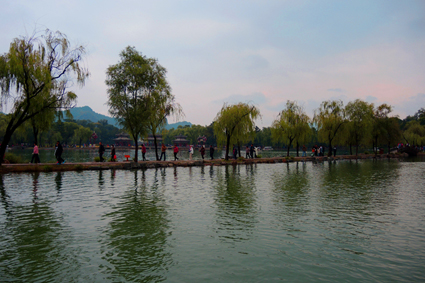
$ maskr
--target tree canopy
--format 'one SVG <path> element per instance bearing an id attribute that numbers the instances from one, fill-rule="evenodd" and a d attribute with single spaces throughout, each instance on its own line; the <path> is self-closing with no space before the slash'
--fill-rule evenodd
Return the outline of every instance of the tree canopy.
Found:
<path id="1" fill-rule="evenodd" d="M 68 90 L 74 78 L 81 87 L 89 75 L 88 70 L 80 65 L 86 50 L 83 46 L 71 47 L 70 42 L 64 34 L 47 30 L 43 36 L 29 36 L 14 39 L 10 46 L 9 52 L 0 57 L 0 71 L 1 105 L 2 109 L 11 103 L 8 118 L 8 124 L 0 148 L 0 163 L 2 163 L 6 147 L 16 129 L 30 119 L 48 112 L 71 108 L 76 98 L 76 94 Z"/>
<path id="2" fill-rule="evenodd" d="M 298 143 L 303 143 L 310 137 L 311 133 L 311 129 L 309 125 L 310 119 L 305 113 L 302 107 L 298 105 L 295 101 L 290 101 L 288 100 L 286 104 L 286 108 L 279 113 L 277 118 L 273 121 L 271 129 L 273 139 L 277 141 L 281 141 L 287 144 L 287 156 L 289 156 L 289 152 L 290 148 L 294 141 Z"/>
<path id="3" fill-rule="evenodd" d="M 230 148 L 231 143 L 236 144 L 244 140 L 249 136 L 253 137 L 255 133 L 255 120 L 261 117 L 259 109 L 255 106 L 244 103 L 240 103 L 232 105 L 229 105 L 225 103 L 220 111 L 214 120 L 214 132 L 216 136 L 218 145 L 226 144 L 226 150 L 225 159 L 228 160 L 229 146 Z"/>
<path id="4" fill-rule="evenodd" d="M 342 101 L 338 100 L 332 101 L 326 101 L 322 102 L 320 108 L 316 109 L 313 121 L 314 121 L 317 127 L 318 131 L 318 135 L 319 141 L 328 142 L 328 156 L 332 155 L 332 143 L 338 136 L 341 132 L 342 127 L 346 121 L 345 118 L 345 113 Z"/>

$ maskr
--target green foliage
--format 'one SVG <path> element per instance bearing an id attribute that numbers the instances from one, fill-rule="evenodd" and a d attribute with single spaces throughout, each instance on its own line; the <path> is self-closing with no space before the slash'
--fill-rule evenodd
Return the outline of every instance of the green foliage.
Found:
<path id="1" fill-rule="evenodd" d="M 2 104 L 11 101 L 12 108 L 9 115 L 7 128 L 3 137 L 0 149 L 0 162 L 2 161 L 6 146 L 10 141 L 12 135 L 19 127 L 36 116 L 40 119 L 33 119 L 33 125 L 40 127 L 45 126 L 45 122 L 52 117 L 51 113 L 57 110 L 70 108 L 77 97 L 75 93 L 67 90 L 73 75 L 79 84 L 83 85 L 89 74 L 86 69 L 79 65 L 86 50 L 81 46 L 72 49 L 68 40 L 64 34 L 47 30 L 43 37 L 30 36 L 14 39 L 10 46 L 9 52 L 0 57 L 0 80 Z"/>
<path id="2" fill-rule="evenodd" d="M 358 99 L 352 102 L 349 102 L 345 108 L 345 112 L 347 120 L 347 124 L 345 125 L 344 134 L 345 142 L 349 145 L 356 145 L 356 156 L 358 153 L 358 149 L 359 145 L 363 142 L 364 143 L 368 140 L 370 140 L 371 133 L 373 128 L 373 118 L 374 116 L 373 105 Z"/>
<path id="3" fill-rule="evenodd" d="M 10 152 L 7 152 L 5 155 L 5 159 L 9 161 L 12 165 L 13 164 L 23 163 L 22 157 L 20 156 L 18 156 Z"/>
<path id="4" fill-rule="evenodd" d="M 94 162 L 100 162 L 100 158 L 101 157 L 97 156 L 94 158 Z"/>
<path id="5" fill-rule="evenodd" d="M 316 110 L 313 120 L 317 127 L 318 139 L 321 142 L 327 142 L 329 151 L 327 155 L 331 155 L 332 142 L 337 141 L 341 136 L 342 131 L 342 126 L 346 123 L 343 102 L 339 100 L 335 100 L 333 101 L 326 101 L 322 102 L 321 106 Z"/>
<path id="6" fill-rule="evenodd" d="M 302 107 L 298 106 L 296 102 L 287 100 L 286 109 L 282 110 L 279 114 L 276 120 L 274 120 L 271 129 L 271 134 L 274 141 L 286 143 L 288 145 L 287 150 L 287 156 L 289 156 L 289 150 L 293 142 L 304 143 L 310 139 L 311 135 L 311 129 L 309 125 L 310 119 L 305 113 Z"/>
<path id="7" fill-rule="evenodd" d="M 226 150 L 225 159 L 228 160 L 229 149 L 231 144 L 240 144 L 248 141 L 254 137 L 256 127 L 254 121 L 261 117 L 259 109 L 257 107 L 244 103 L 229 105 L 225 103 L 220 111 L 217 115 L 214 121 L 214 133 L 217 139 L 217 144 L 220 145 L 226 144 Z"/>
<path id="8" fill-rule="evenodd" d="M 407 125 L 407 129 L 404 133 L 403 136 L 405 141 L 411 145 L 416 146 L 420 146 L 425 144 L 425 126 L 420 125 L 419 121 L 410 121 Z"/>
<path id="9" fill-rule="evenodd" d="M 43 168 L 44 172 L 52 172 L 53 170 L 52 166 L 48 165 L 44 165 Z"/>

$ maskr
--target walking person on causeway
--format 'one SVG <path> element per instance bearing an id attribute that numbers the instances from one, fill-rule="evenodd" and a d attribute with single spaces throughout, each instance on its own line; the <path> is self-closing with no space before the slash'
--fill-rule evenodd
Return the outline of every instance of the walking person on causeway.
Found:
<path id="1" fill-rule="evenodd" d="M 212 161 L 214 158 L 213 159 L 214 155 L 214 149 L 213 145 L 210 145 L 210 156 Z"/>
<path id="2" fill-rule="evenodd" d="M 63 148 L 59 141 L 57 141 L 56 145 L 55 156 L 58 162 L 57 163 L 57 164 L 61 164 L 65 163 L 65 161 L 61 156 L 63 152 Z"/>
<path id="3" fill-rule="evenodd" d="M 190 145 L 189 152 L 189 160 L 192 160 L 193 154 L 194 152 L 193 145 Z"/>
<path id="4" fill-rule="evenodd" d="M 112 147 L 111 150 L 111 161 L 114 162 L 115 162 L 116 158 L 115 152 L 115 148 L 113 144 L 110 146 Z"/>
<path id="5" fill-rule="evenodd" d="M 174 153 L 175 161 L 178 160 L 177 153 L 178 155 L 179 150 L 177 146 L 178 145 L 174 145 Z"/>
<path id="6" fill-rule="evenodd" d="M 204 161 L 205 150 L 205 147 L 203 144 L 200 150 L 201 156 Z"/>
<path id="7" fill-rule="evenodd" d="M 146 161 L 145 155 L 147 150 L 146 151 L 146 147 L 144 145 L 143 143 L 141 149 L 142 147 L 142 155 L 143 161 Z"/>
<path id="8" fill-rule="evenodd" d="M 162 156 L 164 156 L 164 162 L 166 159 L 166 149 L 167 149 L 165 145 L 163 144 L 165 143 L 162 143 L 161 150 L 161 155 L 159 160 L 162 160 Z"/>
<path id="9" fill-rule="evenodd" d="M 34 143 L 33 153 L 32 156 L 31 162 L 32 164 L 34 160 L 36 164 L 39 163 L 40 163 L 39 155 L 39 151 L 38 147 L 36 143 Z"/>
<path id="10" fill-rule="evenodd" d="M 102 146 L 102 142 L 99 142 L 99 152 L 100 162 L 103 162 L 103 160 L 104 162 L 103 155 L 105 151 L 105 149 L 103 145 Z"/>

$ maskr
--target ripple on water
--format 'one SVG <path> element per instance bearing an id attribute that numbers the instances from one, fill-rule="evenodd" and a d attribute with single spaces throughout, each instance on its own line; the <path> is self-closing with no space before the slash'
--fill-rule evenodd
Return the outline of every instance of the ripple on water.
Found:
<path id="1" fill-rule="evenodd" d="M 156 282 L 165 280 L 175 282 L 204 281 L 243 282 L 274 281 L 347 281 L 355 282 L 398 281 L 403 282 L 424 281 L 423 256 L 425 249 L 423 230 L 425 219 L 425 194 L 422 188 L 425 163 L 350 161 L 336 162 L 246 165 L 239 166 L 170 168 L 128 171 L 117 170 L 20 174 L 5 174 L 0 177 L 0 269 L 1 281 L 50 282 Z"/>

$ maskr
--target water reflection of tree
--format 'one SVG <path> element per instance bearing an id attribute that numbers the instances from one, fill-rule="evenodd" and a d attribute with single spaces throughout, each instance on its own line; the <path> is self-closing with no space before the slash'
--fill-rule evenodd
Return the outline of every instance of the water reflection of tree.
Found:
<path id="1" fill-rule="evenodd" d="M 368 213 L 366 209 L 383 209 L 392 202 L 395 194 L 394 187 L 390 185 L 398 178 L 398 172 L 399 164 L 396 162 L 388 162 L 356 161 L 336 162 L 328 162 L 323 171 L 323 179 L 321 187 L 321 199 L 324 206 L 333 208 L 352 209 L 356 210 L 362 213 Z"/>
<path id="2" fill-rule="evenodd" d="M 249 240 L 256 223 L 257 210 L 256 206 L 255 183 L 255 171 L 253 165 L 247 165 L 247 172 L 246 176 L 242 176 L 240 170 L 242 166 L 224 166 L 224 176 L 221 169 L 217 169 L 216 181 L 216 198 L 215 202 L 217 206 L 217 222 L 218 226 L 217 231 L 221 240 L 225 240 L 229 239 L 233 241 Z"/>
<path id="3" fill-rule="evenodd" d="M 141 171 L 142 177 L 142 181 L 140 187 L 135 187 L 131 186 L 124 190 L 123 194 L 111 213 L 105 215 L 110 220 L 108 229 L 104 232 L 104 236 L 101 238 L 103 258 L 109 262 L 112 266 L 105 271 L 110 277 L 117 281 L 155 282 L 165 280 L 164 275 L 164 271 L 172 262 L 171 256 L 165 249 L 169 232 L 169 223 L 165 201 L 163 195 L 159 193 L 158 186 L 158 172 L 163 178 L 165 173 L 162 169 L 155 169 L 152 184 L 148 184 L 145 171 Z M 136 181 L 140 171 L 134 171 Z"/>
<path id="4" fill-rule="evenodd" d="M 50 207 L 52 202 L 43 199 L 38 196 L 39 190 L 44 187 L 39 182 L 40 173 L 35 173 L 31 175 L 32 183 L 31 189 L 27 187 L 27 193 L 31 192 L 32 198 L 32 202 L 17 196 L 15 198 L 6 193 L 7 190 L 13 190 L 13 188 L 6 188 L 2 174 L 0 177 L 0 187 L 1 201 L 5 214 L 5 218 L 0 218 L 1 231 L 0 236 L 0 275 L 2 282 L 8 281 L 15 282 L 33 282 L 68 281 L 62 269 L 69 268 L 67 263 L 72 260 L 70 252 L 66 248 L 69 241 L 68 237 L 62 224 L 64 219 Z M 31 182 L 26 181 L 27 184 Z"/>
<path id="5" fill-rule="evenodd" d="M 301 170 L 299 163 L 294 164 L 286 164 L 285 172 L 275 172 L 272 176 L 274 203 L 278 210 L 278 218 L 280 219 L 280 223 L 288 224 L 288 222 L 292 222 L 296 219 L 308 213 L 309 209 L 309 201 L 308 197 L 309 185 L 309 176 L 305 169 L 305 164 L 301 164 Z"/>
<path id="6" fill-rule="evenodd" d="M 325 230 L 325 233 L 331 242 L 338 245 L 342 245 L 340 248 L 352 253 L 363 253 L 367 247 L 370 238 L 376 236 L 377 227 L 383 225 L 381 221 L 387 221 L 391 224 L 393 212 L 397 205 L 395 199 L 398 193 L 396 187 L 392 185 L 398 177 L 398 170 L 399 164 L 396 162 L 348 161 L 335 163 L 330 161 L 325 167 L 323 171 L 323 178 L 320 187 L 320 201 L 321 207 L 318 212 L 318 219 L 321 224 L 320 228 Z M 378 224 L 376 221 L 377 217 L 381 219 Z M 361 239 L 361 245 L 358 244 Z"/>

